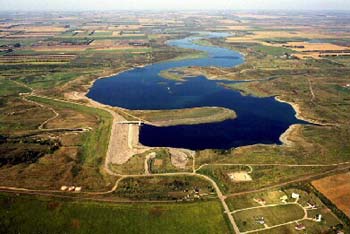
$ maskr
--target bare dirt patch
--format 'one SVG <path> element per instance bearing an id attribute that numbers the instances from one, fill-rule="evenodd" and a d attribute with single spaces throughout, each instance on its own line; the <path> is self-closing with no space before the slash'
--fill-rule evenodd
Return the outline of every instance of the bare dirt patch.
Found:
<path id="1" fill-rule="evenodd" d="M 238 172 L 228 173 L 229 178 L 234 182 L 239 182 L 252 181 L 252 177 L 247 173 L 249 172 L 244 171 L 240 171 Z"/>
<path id="2" fill-rule="evenodd" d="M 163 164 L 163 160 L 161 159 L 155 159 L 153 165 L 157 167 L 159 167 Z"/>
<path id="3" fill-rule="evenodd" d="M 172 148 L 169 148 L 169 152 L 171 155 L 171 162 L 174 166 L 178 168 L 185 169 L 187 164 L 189 160 L 189 156 L 188 154 L 189 152 L 186 153 L 185 150 L 176 149 Z"/>

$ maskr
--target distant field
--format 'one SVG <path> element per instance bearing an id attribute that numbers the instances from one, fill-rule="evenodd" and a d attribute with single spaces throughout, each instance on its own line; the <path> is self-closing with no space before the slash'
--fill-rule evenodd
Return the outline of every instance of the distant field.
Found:
<path id="1" fill-rule="evenodd" d="M 89 202 L 74 202 L 31 197 L 0 194 L 0 233 L 40 233 L 44 234 L 75 233 L 91 233 L 95 234 L 116 233 L 121 233 L 136 234 L 143 233 L 147 234 L 180 233 L 202 233 L 221 234 L 230 233 L 219 202 L 215 201 L 181 204 L 109 204 Z"/>

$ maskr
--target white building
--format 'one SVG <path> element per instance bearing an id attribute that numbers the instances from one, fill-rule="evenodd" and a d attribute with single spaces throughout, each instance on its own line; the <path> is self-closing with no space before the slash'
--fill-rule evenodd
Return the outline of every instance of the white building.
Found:
<path id="1" fill-rule="evenodd" d="M 291 197 L 295 199 L 300 199 L 300 195 L 297 193 L 295 193 L 293 192 Z"/>

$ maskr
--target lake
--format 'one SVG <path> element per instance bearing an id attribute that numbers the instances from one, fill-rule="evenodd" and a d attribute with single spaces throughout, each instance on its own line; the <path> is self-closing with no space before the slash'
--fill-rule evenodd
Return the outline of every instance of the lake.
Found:
<path id="1" fill-rule="evenodd" d="M 147 66 L 126 71 L 114 76 L 96 81 L 86 96 L 104 104 L 121 107 L 133 110 L 151 110 L 174 109 L 213 106 L 229 108 L 235 111 L 237 115 L 236 119 L 215 123 L 188 125 L 181 125 L 165 127 L 159 127 L 148 125 L 142 125 L 140 132 L 140 142 L 146 146 L 163 147 L 161 146 L 184 148 L 196 150 L 207 149 L 229 149 L 235 147 L 261 143 L 266 144 L 281 144 L 279 137 L 293 124 L 305 122 L 296 118 L 294 109 L 289 104 L 276 101 L 274 97 L 262 98 L 258 97 L 241 95 L 240 92 L 223 87 L 222 83 L 232 83 L 240 81 L 210 80 L 203 76 L 187 78 L 183 81 L 168 80 L 158 75 L 162 70 L 192 66 L 202 66 L 231 67 L 245 63 L 242 55 L 229 49 L 212 46 L 197 45 L 193 42 L 198 39 L 212 37 L 224 37 L 228 34 L 214 33 L 170 41 L 167 45 L 198 50 L 208 53 L 206 57 L 193 59 L 186 59 L 178 61 L 168 61 L 152 64 Z"/>

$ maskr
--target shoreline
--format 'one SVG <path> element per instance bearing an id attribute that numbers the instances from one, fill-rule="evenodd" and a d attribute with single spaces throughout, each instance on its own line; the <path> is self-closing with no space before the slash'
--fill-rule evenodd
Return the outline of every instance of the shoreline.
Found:
<path id="1" fill-rule="evenodd" d="M 297 103 L 287 101 L 283 100 L 278 96 L 274 96 L 275 100 L 279 102 L 288 104 L 292 106 L 295 112 L 295 117 L 298 119 L 312 124 L 325 126 L 331 124 L 326 124 L 316 120 L 305 118 L 307 117 L 302 116 L 302 112 L 299 104 Z"/>
<path id="2" fill-rule="evenodd" d="M 294 142 L 289 140 L 288 138 L 292 135 L 293 131 L 299 126 L 301 125 L 298 124 L 294 124 L 290 125 L 288 129 L 279 137 L 279 140 L 283 143 L 281 144 L 289 147 L 294 145 Z"/>
<path id="3" fill-rule="evenodd" d="M 95 101 L 86 96 L 90 90 L 93 86 L 95 82 L 101 79 L 113 78 L 111 77 L 116 76 L 124 72 L 130 71 L 131 70 L 135 68 L 136 67 L 131 67 L 133 68 L 130 68 L 116 72 L 113 73 L 109 75 L 104 76 L 100 76 L 96 78 L 89 82 L 86 86 L 88 87 L 86 91 L 82 92 L 79 93 L 83 93 L 86 98 L 93 101 Z M 102 105 L 108 106 L 110 105 L 108 105 L 100 103 Z M 110 107 L 114 107 L 112 106 L 110 106 Z"/>
<path id="4" fill-rule="evenodd" d="M 299 104 L 283 100 L 278 96 L 274 96 L 275 100 L 279 102 L 284 103 L 291 105 L 295 112 L 295 117 L 300 120 L 307 122 L 311 124 L 325 126 L 325 124 L 315 120 L 308 119 L 302 116 L 302 113 Z M 279 138 L 283 145 L 288 146 L 292 146 L 294 143 L 287 138 L 290 137 L 292 133 L 297 127 L 301 125 L 302 124 L 293 124 L 289 126 L 289 127 Z"/>

